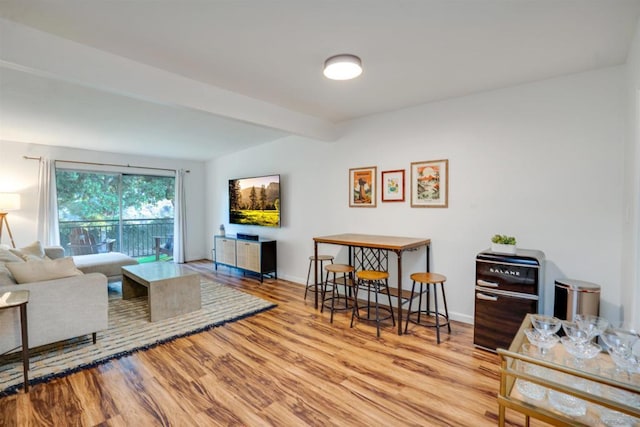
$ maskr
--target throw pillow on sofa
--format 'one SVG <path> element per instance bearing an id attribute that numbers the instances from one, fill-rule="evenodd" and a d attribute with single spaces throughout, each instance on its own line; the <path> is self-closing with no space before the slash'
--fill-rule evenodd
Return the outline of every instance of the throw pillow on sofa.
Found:
<path id="1" fill-rule="evenodd" d="M 17 262 L 23 262 L 23 260 L 19 257 L 10 252 L 8 249 L 4 249 L 0 248 L 0 286 L 8 285 L 16 283 L 13 277 L 10 272 L 5 266 L 6 263 Z"/>
<path id="2" fill-rule="evenodd" d="M 25 261 L 36 259 L 47 259 L 44 249 L 40 241 L 36 241 L 29 245 L 22 248 L 16 249 L 15 248 L 9 249 L 10 252 L 20 257 Z"/>
<path id="3" fill-rule="evenodd" d="M 33 260 L 25 262 L 7 263 L 6 267 L 11 273 L 18 284 L 36 282 L 56 279 L 80 275 L 84 275 L 81 271 L 77 269 L 72 258 L 68 257 L 52 260 Z"/>

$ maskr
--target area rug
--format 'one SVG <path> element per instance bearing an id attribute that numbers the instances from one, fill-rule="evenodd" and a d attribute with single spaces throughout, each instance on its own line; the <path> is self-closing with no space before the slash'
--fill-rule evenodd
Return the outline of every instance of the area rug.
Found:
<path id="1" fill-rule="evenodd" d="M 150 322 L 146 297 L 123 300 L 119 283 L 109 285 L 109 329 L 98 333 L 97 343 L 93 345 L 91 335 L 31 350 L 29 377 L 31 385 L 44 382 L 121 357 L 176 339 L 242 319 L 273 308 L 275 304 L 269 302 L 218 283 L 201 283 L 202 306 L 200 310 L 187 314 L 156 322 Z M 0 356 L 0 397 L 15 393 L 23 387 L 21 352 L 6 356 Z"/>

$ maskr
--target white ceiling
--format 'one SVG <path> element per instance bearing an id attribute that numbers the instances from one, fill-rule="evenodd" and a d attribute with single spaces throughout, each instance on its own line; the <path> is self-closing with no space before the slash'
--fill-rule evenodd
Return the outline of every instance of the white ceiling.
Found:
<path id="1" fill-rule="evenodd" d="M 0 0 L 0 23 L 5 37 L 0 46 L 0 139 L 87 148 L 126 153 L 158 155 L 202 160 L 295 134 L 328 140 L 334 138 L 336 122 L 434 101 L 624 63 L 640 16 L 640 0 L 282 0 L 210 0 L 157 0 L 123 1 L 101 0 Z M 324 59 L 338 53 L 351 53 L 362 57 L 365 72 L 356 80 L 343 82 L 329 81 L 320 73 Z"/>

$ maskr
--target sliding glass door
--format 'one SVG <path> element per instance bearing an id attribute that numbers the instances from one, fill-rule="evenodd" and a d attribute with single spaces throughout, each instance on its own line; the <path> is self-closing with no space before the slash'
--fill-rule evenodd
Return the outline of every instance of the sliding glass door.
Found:
<path id="1" fill-rule="evenodd" d="M 126 249 L 126 253 L 134 257 L 147 257 L 155 254 L 155 237 L 161 238 L 161 245 L 173 240 L 175 178 L 143 175 L 121 175 L 121 241 Z"/>
<path id="2" fill-rule="evenodd" d="M 61 169 L 56 169 L 56 177 L 60 240 L 68 255 L 76 255 L 116 251 L 122 252 L 133 257 L 149 257 L 154 260 L 155 252 L 155 237 L 160 238 L 162 244 L 172 239 L 173 231 L 175 178 L 164 176 L 134 175 Z"/>

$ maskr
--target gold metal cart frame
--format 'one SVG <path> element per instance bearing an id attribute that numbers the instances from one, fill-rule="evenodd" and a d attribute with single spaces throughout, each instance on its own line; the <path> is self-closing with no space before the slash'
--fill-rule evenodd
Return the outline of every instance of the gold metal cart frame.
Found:
<path id="1" fill-rule="evenodd" d="M 517 360 L 592 381 L 621 390 L 640 394 L 640 387 L 629 383 L 625 383 L 559 364 L 535 358 L 517 352 L 525 342 L 524 329 L 531 327 L 530 315 L 527 315 L 508 350 L 498 349 L 501 360 L 501 376 L 499 393 L 497 398 L 499 407 L 499 426 L 505 426 L 505 414 L 506 408 L 512 409 L 525 415 L 525 425 L 529 427 L 530 417 L 558 426 L 580 426 L 587 425 L 576 419 L 546 408 L 538 406 L 517 397 L 513 396 L 515 381 L 518 378 L 577 397 L 586 401 L 632 416 L 640 418 L 640 408 L 630 406 L 604 397 L 599 395 L 561 384 L 545 378 L 531 375 L 515 369 Z M 612 363 L 608 354 L 603 353 L 598 356 L 608 363 Z"/>

